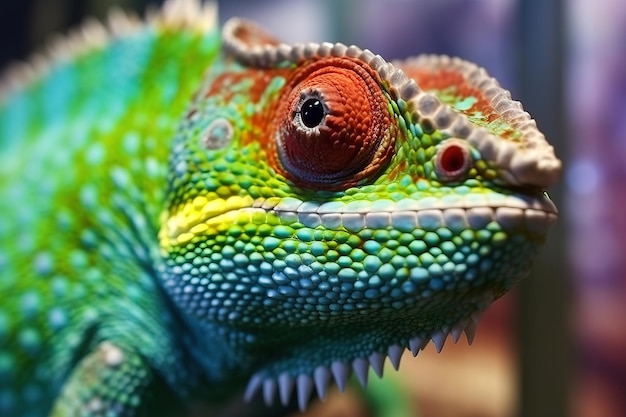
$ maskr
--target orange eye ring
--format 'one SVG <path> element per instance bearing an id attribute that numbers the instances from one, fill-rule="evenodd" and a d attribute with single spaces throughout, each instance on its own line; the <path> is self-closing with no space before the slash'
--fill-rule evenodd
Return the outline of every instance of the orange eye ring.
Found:
<path id="1" fill-rule="evenodd" d="M 358 61 L 347 58 L 328 57 L 303 67 L 290 82 L 293 87 L 287 89 L 280 101 L 285 103 L 275 115 L 275 132 L 276 169 L 298 185 L 320 189 L 345 189 L 374 174 L 392 153 L 395 133 L 387 107 L 388 98 L 381 87 L 378 75 Z"/>

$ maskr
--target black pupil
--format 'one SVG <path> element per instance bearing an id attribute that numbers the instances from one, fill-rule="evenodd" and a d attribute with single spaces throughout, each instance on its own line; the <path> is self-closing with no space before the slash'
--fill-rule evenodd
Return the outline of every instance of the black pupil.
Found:
<path id="1" fill-rule="evenodd" d="M 323 119 L 324 115 L 324 109 L 322 104 L 319 99 L 310 98 L 305 101 L 302 105 L 301 110 L 301 118 L 304 125 L 309 128 L 313 128 L 320 125 Z"/>

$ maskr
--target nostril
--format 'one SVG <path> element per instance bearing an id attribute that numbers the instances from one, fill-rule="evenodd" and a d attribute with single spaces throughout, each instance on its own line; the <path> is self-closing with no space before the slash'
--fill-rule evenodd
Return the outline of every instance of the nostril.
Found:
<path id="1" fill-rule="evenodd" d="M 448 181 L 453 181 L 461 179 L 466 174 L 472 163 L 472 159 L 466 143 L 460 140 L 454 139 L 449 139 L 440 145 L 435 158 L 435 169 L 440 179 Z"/>

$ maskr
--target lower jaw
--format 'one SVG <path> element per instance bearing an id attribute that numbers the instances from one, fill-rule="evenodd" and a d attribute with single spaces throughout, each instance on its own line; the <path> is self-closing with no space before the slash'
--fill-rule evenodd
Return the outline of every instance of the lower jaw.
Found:
<path id="1" fill-rule="evenodd" d="M 250 378 L 244 396 L 247 402 L 260 395 L 266 404 L 270 405 L 277 401 L 287 406 L 294 395 L 301 410 L 305 410 L 314 393 L 321 399 L 325 398 L 329 387 L 334 384 L 343 392 L 351 373 L 366 388 L 370 366 L 377 376 L 382 377 L 384 363 L 387 358 L 395 370 L 399 369 L 401 357 L 408 349 L 415 357 L 431 340 L 439 353 L 449 338 L 455 343 L 459 341 L 464 332 L 469 344 L 473 341 L 480 315 L 494 299 L 493 294 L 489 292 L 477 296 L 465 305 L 463 313 L 452 314 L 447 322 L 452 324 L 442 324 L 438 326 L 417 326 L 413 327 L 407 323 L 398 324 L 401 331 L 392 332 L 388 328 L 375 329 L 363 334 L 354 333 L 354 337 L 348 337 L 347 331 L 338 330 L 335 336 L 320 335 L 312 331 L 310 337 L 315 337 L 323 348 L 319 349 L 309 344 L 307 348 L 286 348 L 279 353 L 280 359 L 274 362 L 266 361 L 256 373 Z M 421 317 L 415 321 L 426 323 L 430 321 L 428 317 Z M 341 333 L 347 335 L 342 340 Z"/>
<path id="2" fill-rule="evenodd" d="M 464 332 L 470 345 L 473 341 L 480 315 L 493 299 L 492 294 L 486 294 L 476 300 L 472 311 L 454 321 L 452 325 L 444 325 L 438 328 L 425 329 L 412 333 L 406 330 L 405 335 L 395 338 L 384 335 L 384 331 L 372 332 L 379 341 L 377 347 L 355 354 L 347 354 L 339 348 L 336 356 L 330 354 L 325 358 L 319 358 L 316 363 L 312 357 L 297 357 L 298 348 L 285 351 L 292 352 L 292 357 L 273 363 L 266 363 L 250 378 L 244 396 L 245 400 L 249 401 L 260 395 L 266 404 L 271 405 L 278 400 L 284 405 L 288 404 L 294 394 L 300 409 L 304 411 L 313 395 L 317 395 L 321 400 L 325 399 L 328 389 L 332 384 L 336 384 L 340 391 L 344 390 L 350 375 L 354 374 L 363 387 L 368 385 L 368 374 L 370 366 L 378 377 L 382 377 L 384 363 L 387 358 L 395 370 L 398 370 L 402 356 L 408 349 L 414 357 L 432 341 L 438 353 L 442 350 L 448 338 L 455 343 L 459 341 Z M 331 342 L 351 344 L 350 340 L 344 339 Z M 395 343 L 385 343 L 394 338 Z M 366 335 L 361 339 L 369 339 Z"/>

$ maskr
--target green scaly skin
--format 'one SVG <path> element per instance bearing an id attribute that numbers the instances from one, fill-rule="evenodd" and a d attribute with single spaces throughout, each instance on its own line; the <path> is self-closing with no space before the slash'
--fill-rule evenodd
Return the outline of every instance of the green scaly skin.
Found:
<path id="1" fill-rule="evenodd" d="M 449 332 L 456 341 L 464 329 L 472 339 L 476 316 L 527 273 L 557 212 L 543 191 L 555 181 L 561 165 L 531 120 L 488 76 L 467 62 L 429 56 L 390 64 L 370 53 L 337 45 L 278 46 L 274 39 L 246 21 L 231 20 L 224 29 L 222 50 L 209 10 L 190 0 L 174 0 L 149 24 L 130 23 L 118 15 L 111 33 L 93 26 L 87 40 L 73 40 L 42 71 L 0 94 L 0 290 L 5 300 L 0 306 L 0 414 L 15 416 L 130 416 L 178 413 L 197 401 L 218 405 L 233 397 L 262 397 L 266 403 L 296 404 L 304 410 L 314 391 L 322 398 L 332 378 L 342 389 L 350 371 L 366 386 L 369 365 L 378 373 L 387 355 L 396 368 L 404 348 L 416 354 L 431 338 L 440 350 Z"/>

